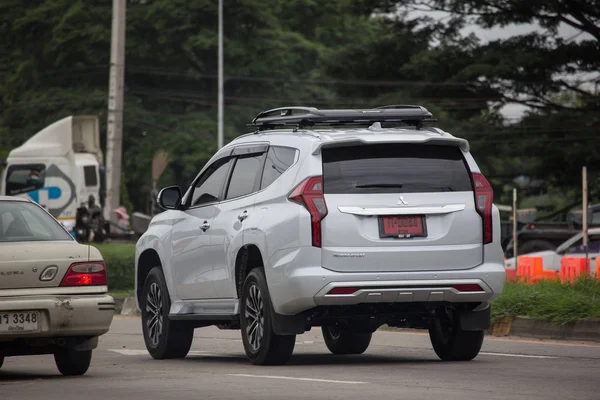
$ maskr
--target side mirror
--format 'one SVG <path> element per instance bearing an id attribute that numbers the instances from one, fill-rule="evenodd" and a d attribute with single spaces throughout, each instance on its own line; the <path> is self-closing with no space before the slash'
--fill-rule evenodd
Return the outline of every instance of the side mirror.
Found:
<path id="1" fill-rule="evenodd" d="M 171 186 L 162 189 L 159 193 L 157 200 L 158 204 L 162 209 L 167 210 L 174 209 L 178 208 L 181 203 L 182 195 L 181 190 L 179 186 Z"/>

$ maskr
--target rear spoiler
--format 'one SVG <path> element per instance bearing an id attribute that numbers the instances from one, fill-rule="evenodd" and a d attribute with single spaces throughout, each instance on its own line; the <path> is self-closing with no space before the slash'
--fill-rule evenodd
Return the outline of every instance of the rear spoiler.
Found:
<path id="1" fill-rule="evenodd" d="M 361 137 L 349 137 L 337 140 L 324 141 L 316 143 L 312 152 L 313 155 L 318 155 L 324 147 L 338 147 L 356 144 L 372 144 L 395 143 L 406 143 L 415 144 L 421 143 L 447 145 L 452 145 L 460 147 L 465 152 L 469 152 L 469 144 L 467 140 L 454 137 L 436 137 L 408 138 L 399 141 L 397 134 L 394 137 L 373 136 Z"/>

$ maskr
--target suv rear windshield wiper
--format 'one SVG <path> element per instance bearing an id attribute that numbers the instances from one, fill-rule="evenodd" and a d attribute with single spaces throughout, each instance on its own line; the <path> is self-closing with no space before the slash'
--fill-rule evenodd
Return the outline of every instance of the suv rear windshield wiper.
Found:
<path id="1" fill-rule="evenodd" d="M 402 184 L 384 183 L 372 183 L 374 184 L 370 184 L 356 185 L 355 188 L 401 188 L 405 185 Z"/>

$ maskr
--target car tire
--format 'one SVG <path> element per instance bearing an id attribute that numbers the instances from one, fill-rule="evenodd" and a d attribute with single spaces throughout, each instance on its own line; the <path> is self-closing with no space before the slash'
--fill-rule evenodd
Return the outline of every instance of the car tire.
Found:
<path id="1" fill-rule="evenodd" d="M 140 301 L 143 336 L 147 350 L 154 359 L 163 359 L 184 358 L 190 350 L 193 339 L 194 328 L 185 321 L 174 321 L 169 319 L 169 312 L 171 304 L 164 276 L 160 267 L 154 267 L 146 278 L 142 291 L 142 295 Z"/>
<path id="2" fill-rule="evenodd" d="M 437 318 L 429 330 L 429 334 L 432 345 L 435 352 L 440 359 L 444 361 L 469 361 L 473 359 L 478 355 L 483 343 L 484 335 L 484 331 L 466 331 L 461 328 L 458 318 L 452 312 L 450 316 L 442 316 Z"/>
<path id="3" fill-rule="evenodd" d="M 56 365 L 60 373 L 64 376 L 77 376 L 84 375 L 87 371 L 91 363 L 92 355 L 92 350 L 78 351 L 72 345 L 59 349 L 54 353 L 54 357 Z"/>
<path id="4" fill-rule="evenodd" d="M 360 333 L 329 326 L 323 326 L 321 329 L 326 346 L 332 354 L 340 355 L 361 354 L 365 352 L 369 346 L 372 337 L 372 333 Z"/>
<path id="5" fill-rule="evenodd" d="M 272 328 L 272 309 L 270 297 L 263 268 L 255 268 L 248 275 L 242 288 L 240 307 L 240 323 L 242 339 L 246 354 L 253 365 L 281 365 L 288 362 L 294 350 L 296 335 L 276 335 Z"/>

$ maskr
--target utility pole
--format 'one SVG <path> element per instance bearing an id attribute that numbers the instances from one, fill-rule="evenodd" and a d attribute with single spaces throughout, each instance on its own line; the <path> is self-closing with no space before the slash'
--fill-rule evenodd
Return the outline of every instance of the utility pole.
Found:
<path id="1" fill-rule="evenodd" d="M 515 271 L 518 272 L 518 244 L 517 225 L 518 220 L 517 197 L 517 189 L 513 187 L 513 200 L 512 204 L 513 220 L 513 256 L 515 260 Z"/>
<path id="2" fill-rule="evenodd" d="M 217 150 L 222 148 L 224 144 L 223 119 L 224 119 L 224 101 L 223 64 L 223 0 L 219 0 L 218 9 L 218 148 Z"/>
<path id="3" fill-rule="evenodd" d="M 587 168 L 584 166 L 582 169 L 582 221 L 583 243 L 585 251 L 586 267 L 586 272 L 589 276 L 590 270 L 589 251 L 588 228 L 588 221 L 587 217 L 588 205 L 588 191 L 587 172 Z"/>
<path id="4" fill-rule="evenodd" d="M 107 155 L 106 160 L 107 192 L 104 216 L 107 221 L 114 220 L 112 210 L 120 206 L 120 193 L 122 154 L 123 97 L 124 87 L 125 41 L 126 7 L 126 0 L 113 0 L 110 77 L 109 86 L 107 132 Z"/>

